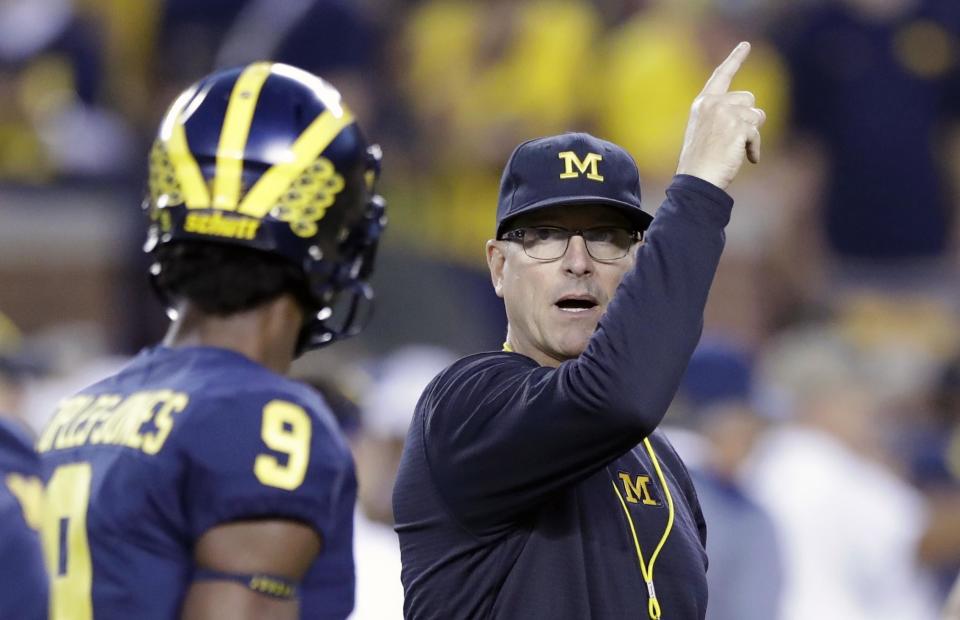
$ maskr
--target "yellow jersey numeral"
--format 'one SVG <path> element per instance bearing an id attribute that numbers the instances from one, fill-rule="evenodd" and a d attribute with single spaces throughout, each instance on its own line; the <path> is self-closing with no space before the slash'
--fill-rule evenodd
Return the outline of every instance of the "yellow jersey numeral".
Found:
<path id="1" fill-rule="evenodd" d="M 6 476 L 5 481 L 8 489 L 20 503 L 25 522 L 33 529 L 39 531 L 41 526 L 44 487 L 40 479 L 34 476 L 26 476 L 16 473 L 11 473 Z"/>
<path id="2" fill-rule="evenodd" d="M 92 566 L 87 535 L 86 522 L 92 475 L 91 464 L 83 462 L 59 466 L 48 481 L 42 521 L 42 535 L 45 558 L 50 578 L 50 619 L 55 620 L 89 620 L 93 619 L 91 594 L 92 582 Z"/>
<path id="3" fill-rule="evenodd" d="M 264 442 L 270 449 L 285 455 L 285 464 L 272 454 L 261 454 L 256 457 L 254 465 L 254 472 L 257 478 L 262 484 L 292 491 L 298 488 L 303 482 L 309 462 L 312 426 L 310 418 L 303 408 L 286 401 L 275 400 L 268 403 L 263 410 L 261 434 Z"/>

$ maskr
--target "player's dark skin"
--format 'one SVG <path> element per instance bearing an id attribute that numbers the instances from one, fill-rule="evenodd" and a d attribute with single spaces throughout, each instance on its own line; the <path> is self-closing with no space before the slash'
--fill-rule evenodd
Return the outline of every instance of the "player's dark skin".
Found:
<path id="1" fill-rule="evenodd" d="M 178 318 L 170 327 L 164 341 L 167 347 L 202 346 L 217 347 L 237 352 L 279 374 L 286 373 L 294 358 L 294 351 L 304 314 L 293 295 L 284 295 L 254 309 L 225 317 L 206 315 L 187 301 L 178 307 Z M 193 559 L 198 567 L 219 572 L 246 575 L 257 573 L 284 577 L 295 582 L 300 581 L 322 549 L 322 541 L 319 532 L 304 524 L 288 520 L 253 520 L 227 523 L 212 528 L 196 541 Z M 182 620 L 209 620 L 227 618 L 234 620 L 296 620 L 300 615 L 297 601 L 282 601 L 253 591 L 231 581 L 199 581 L 192 584 L 186 596 L 181 614 Z"/>

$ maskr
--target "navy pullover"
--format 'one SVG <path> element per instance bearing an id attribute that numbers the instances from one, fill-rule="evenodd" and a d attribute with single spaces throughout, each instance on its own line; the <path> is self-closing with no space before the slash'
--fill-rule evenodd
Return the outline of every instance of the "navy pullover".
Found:
<path id="1" fill-rule="evenodd" d="M 409 432 L 394 493 L 394 509 L 402 556 L 407 619 L 648 619 L 648 591 L 636 546 L 647 568 L 667 526 L 670 499 L 675 510 L 672 529 L 653 566 L 653 581 L 663 620 L 703 619 L 707 603 L 705 525 L 692 483 L 679 457 L 657 428 L 677 388 L 702 329 L 703 310 L 724 243 L 724 232 L 734 202 L 725 192 L 698 178 L 677 175 L 638 252 L 635 269 L 625 276 L 583 354 L 554 368 L 542 367 L 526 356 L 507 352 L 481 353 L 459 360 L 434 379 L 421 397 Z M 665 493 L 656 462 L 669 490 Z"/>

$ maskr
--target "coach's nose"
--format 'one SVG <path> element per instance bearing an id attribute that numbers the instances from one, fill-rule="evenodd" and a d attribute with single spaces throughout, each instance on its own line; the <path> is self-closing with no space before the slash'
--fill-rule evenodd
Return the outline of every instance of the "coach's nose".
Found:
<path id="1" fill-rule="evenodd" d="M 592 273 L 594 269 L 594 262 L 587 249 L 585 241 L 581 235 L 574 235 L 570 237 L 567 249 L 562 259 L 564 271 L 576 277 L 580 277 Z"/>

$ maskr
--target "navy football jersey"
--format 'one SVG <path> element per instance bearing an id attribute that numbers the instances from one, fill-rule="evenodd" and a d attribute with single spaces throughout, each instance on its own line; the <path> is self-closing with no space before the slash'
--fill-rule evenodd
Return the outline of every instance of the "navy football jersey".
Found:
<path id="1" fill-rule="evenodd" d="M 0 575 L 0 619 L 38 620 L 47 618 L 47 579 L 40 539 L 36 530 L 39 526 L 42 495 L 42 486 L 39 478 L 40 462 L 26 434 L 11 421 L 0 419 L 0 474 L 3 482 L 0 486 Z"/>
<path id="2" fill-rule="evenodd" d="M 194 575 L 193 543 L 209 529 L 224 522 L 262 517 L 294 520 L 311 525 L 322 536 L 323 549 L 301 584 L 301 618 L 345 618 L 353 607 L 352 515 L 357 489 L 352 459 L 333 418 L 320 397 L 308 387 L 275 374 L 243 356 L 227 350 L 206 347 L 156 348 L 145 350 L 121 372 L 63 401 L 35 446 L 42 457 L 48 504 L 44 516 L 43 537 L 51 579 L 51 618 L 106 618 L 175 619 Z"/>

